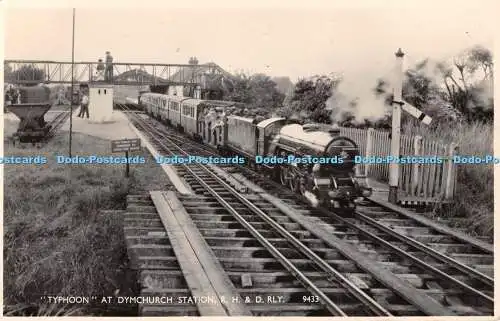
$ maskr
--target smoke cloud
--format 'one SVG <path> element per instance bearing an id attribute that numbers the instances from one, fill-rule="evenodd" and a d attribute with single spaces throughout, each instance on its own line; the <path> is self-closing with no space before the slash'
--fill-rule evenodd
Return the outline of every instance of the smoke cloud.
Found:
<path id="1" fill-rule="evenodd" d="M 387 106 L 383 96 L 377 97 L 374 90 L 375 83 L 362 84 L 358 81 L 352 81 L 353 77 L 343 79 L 337 87 L 333 90 L 332 95 L 326 102 L 326 109 L 331 111 L 331 119 L 333 123 L 340 123 L 346 120 L 349 116 L 354 117 L 353 122 L 361 124 L 366 120 L 372 121 L 376 121 L 384 118 L 390 110 L 390 106 Z"/>
<path id="2" fill-rule="evenodd" d="M 374 90 L 377 82 L 362 84 L 360 76 L 345 78 L 341 81 L 337 88 L 333 89 L 332 95 L 326 102 L 326 108 L 331 111 L 331 119 L 333 123 L 341 123 L 350 117 L 354 117 L 353 124 L 362 124 L 367 120 L 373 122 L 381 120 L 390 115 L 391 108 L 386 103 L 386 96 L 393 93 L 395 69 L 391 69 L 389 76 L 383 77 L 384 85 L 381 89 L 383 93 L 377 96 Z M 425 60 L 413 65 L 409 69 L 404 71 L 404 80 L 407 74 L 424 77 L 431 81 L 428 85 L 430 90 L 427 102 L 432 109 L 439 114 L 441 107 L 448 104 L 440 98 L 439 92 L 446 92 L 445 76 L 452 76 L 463 90 L 463 83 L 452 58 L 443 61 Z M 467 87 L 474 97 L 469 102 L 469 108 L 482 108 L 486 110 L 493 108 L 493 78 L 484 78 L 484 74 L 479 73 L 473 74 L 466 74 Z M 410 86 L 404 86 L 406 95 L 411 96 L 419 93 L 411 91 L 417 89 Z M 449 86 L 457 84 L 448 79 Z M 412 77 L 416 82 L 420 77 Z M 356 83 L 351 79 L 357 79 Z"/>
<path id="3" fill-rule="evenodd" d="M 474 92 L 475 96 L 474 97 L 474 101 L 469 103 L 468 108 L 482 108 L 485 110 L 490 110 L 494 107 L 493 101 L 494 97 L 493 84 L 493 80 L 491 77 L 490 79 L 486 79 L 478 83 L 475 88 Z"/>

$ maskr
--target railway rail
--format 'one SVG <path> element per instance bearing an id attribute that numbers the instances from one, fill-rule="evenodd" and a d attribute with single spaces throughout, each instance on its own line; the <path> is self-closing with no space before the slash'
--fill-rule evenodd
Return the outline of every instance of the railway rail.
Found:
<path id="1" fill-rule="evenodd" d="M 325 315 L 425 315 L 402 297 L 397 291 L 386 287 L 356 266 L 356 262 L 350 260 L 334 249 L 330 248 L 308 230 L 298 224 L 263 200 L 259 200 L 258 196 L 243 194 L 237 191 L 206 166 L 198 164 L 194 166 L 182 165 L 193 188 L 204 196 L 196 199 L 197 205 L 187 204 L 185 206 L 197 227 L 208 234 L 223 231 L 237 235 L 243 233 L 247 236 L 247 241 L 235 240 L 243 247 L 221 246 L 217 242 L 228 242 L 227 237 L 219 237 L 210 239 L 214 253 L 229 273 L 241 273 L 243 268 L 245 275 L 263 274 L 262 264 L 269 266 L 265 269 L 268 278 L 277 273 L 293 284 L 294 288 L 269 289 L 269 284 L 258 293 L 263 296 L 267 293 L 288 293 L 287 304 L 269 305 L 259 308 L 250 304 L 249 310 L 255 315 L 272 313 L 299 315 L 315 313 Z M 146 132 L 157 147 L 170 154 L 186 152 L 166 137 L 161 137 L 143 122 L 136 118 L 137 124 Z M 370 293 L 384 298 L 385 307 L 366 293 L 368 288 Z M 299 302 L 301 293 L 303 297 L 310 297 L 313 302 Z M 357 280 L 364 288 L 363 290 L 345 275 Z M 272 282 L 272 287 L 277 287 L 282 282 Z M 261 265 L 256 271 L 252 266 Z M 298 282 L 304 288 L 297 289 Z"/>
<path id="2" fill-rule="evenodd" d="M 45 137 L 44 140 L 47 141 L 53 137 L 65 122 L 70 116 L 70 111 L 63 111 L 59 113 L 54 117 L 54 118 L 50 120 L 49 124 L 51 128 L 49 132 Z"/>
<path id="3" fill-rule="evenodd" d="M 297 195 L 285 190 L 279 185 L 246 168 L 226 166 L 225 170 L 237 171 L 262 186 L 273 191 L 292 207 L 304 211 L 308 211 L 308 214 L 319 218 L 331 227 L 333 232 L 362 248 L 371 249 L 367 252 L 374 252 L 380 263 L 397 263 L 401 271 L 400 275 L 421 290 L 428 293 L 458 314 L 473 315 L 488 315 L 493 313 L 493 282 L 492 273 L 493 255 L 489 247 L 480 243 L 474 244 L 445 233 L 437 231 L 433 228 L 395 211 L 368 201 L 360 204 L 354 218 L 346 219 L 334 213 L 321 209 L 310 210 L 301 201 L 297 202 Z M 214 155 L 214 151 L 195 143 L 186 143 L 186 138 L 168 131 L 168 138 L 182 143 L 183 148 L 189 146 L 199 154 Z"/>
<path id="4" fill-rule="evenodd" d="M 294 288 L 277 289 L 261 288 L 253 293 L 251 302 L 256 302 L 256 296 L 264 297 L 270 293 L 288 293 L 288 302 L 282 302 L 274 307 L 258 305 L 249 308 L 253 314 L 276 314 L 315 312 L 328 312 L 332 315 L 392 315 L 388 311 L 375 301 L 298 239 L 295 235 L 304 235 L 305 231 L 301 230 L 297 224 L 289 223 L 289 228 L 293 229 L 293 234 L 277 222 L 287 219 L 282 215 L 278 218 L 268 215 L 247 199 L 250 195 L 243 195 L 219 178 L 207 167 L 202 165 L 190 166 L 182 165 L 191 178 L 191 183 L 194 188 L 207 194 L 204 198 L 197 198 L 197 205 L 185 206 L 199 229 L 213 232 L 222 230 L 229 231 L 233 230 L 253 236 L 246 241 L 247 246 L 237 247 L 217 244 L 217 241 L 226 243 L 229 241 L 224 237 L 215 238 L 215 245 L 211 247 L 220 261 L 235 274 L 243 267 L 247 276 L 249 271 L 262 274 L 262 268 L 272 274 L 281 273 L 284 277 L 287 270 L 293 277 L 288 282 Z M 171 143 L 167 146 L 165 142 L 152 135 L 150 136 L 157 147 L 170 154 L 185 153 L 181 148 Z M 290 302 L 300 300 L 297 292 L 304 294 L 304 289 L 296 289 L 298 282 L 313 295 L 305 302 Z M 262 265 L 253 271 L 251 265 L 259 264 L 259 258 L 271 266 L 266 269 Z M 330 249 L 330 256 L 336 258 L 339 254 Z M 214 204 L 221 207 L 210 209 Z M 308 275 L 301 270 L 307 268 Z M 342 304 L 333 303 L 332 296 L 336 301 Z M 334 292 L 328 292 L 333 288 Z"/>

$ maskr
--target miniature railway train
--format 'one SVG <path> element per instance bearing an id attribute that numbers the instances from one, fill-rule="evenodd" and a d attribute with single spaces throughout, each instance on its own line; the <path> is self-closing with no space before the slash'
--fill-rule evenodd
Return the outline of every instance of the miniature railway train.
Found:
<path id="1" fill-rule="evenodd" d="M 372 192 L 371 188 L 367 187 L 365 179 L 356 175 L 356 165 L 353 158 L 359 154 L 359 148 L 353 140 L 340 135 L 340 130 L 336 128 L 326 131 L 313 124 L 302 125 L 287 119 L 278 117 L 266 119 L 259 122 L 256 119 L 230 115 L 231 111 L 240 106 L 237 102 L 205 100 L 146 92 L 139 95 L 137 101 L 139 108 L 151 116 L 187 134 L 198 141 L 218 149 L 223 156 L 238 155 L 245 157 L 252 166 L 269 175 L 292 191 L 303 195 L 314 207 L 319 205 L 333 208 L 354 209 L 356 199 L 370 196 Z M 291 156 L 304 159 L 309 156 L 332 160 L 336 159 L 337 163 L 290 163 L 256 164 L 256 156 L 278 159 L 287 159 Z M 127 99 L 130 103 L 133 99 Z"/>

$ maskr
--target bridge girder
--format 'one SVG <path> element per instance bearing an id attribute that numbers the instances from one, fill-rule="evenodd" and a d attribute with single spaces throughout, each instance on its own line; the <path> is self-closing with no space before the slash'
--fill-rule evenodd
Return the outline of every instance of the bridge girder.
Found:
<path id="1" fill-rule="evenodd" d="M 216 64 L 212 63 L 200 65 L 176 64 L 132 63 L 113 63 L 113 84 L 120 85 L 173 85 L 194 86 L 202 84 L 202 74 L 193 71 L 199 70 L 201 68 L 210 75 L 217 75 L 226 73 L 221 67 Z M 31 67 L 30 70 L 43 70 L 43 83 L 51 83 L 70 84 L 72 80 L 71 74 L 72 62 L 45 61 L 29 60 L 4 60 L 4 70 L 9 70 L 10 74 L 6 76 L 5 82 L 16 84 L 37 84 L 41 82 L 35 72 L 24 72 L 22 68 Z M 102 82 L 97 80 L 95 76 L 98 64 L 97 62 L 74 62 L 74 83 L 87 83 Z"/>

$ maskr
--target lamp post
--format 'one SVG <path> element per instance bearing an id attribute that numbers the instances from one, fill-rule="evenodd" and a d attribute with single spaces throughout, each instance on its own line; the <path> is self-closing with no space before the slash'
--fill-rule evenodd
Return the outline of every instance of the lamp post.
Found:
<path id="1" fill-rule="evenodd" d="M 72 40 L 72 65 L 71 69 L 72 73 L 71 83 L 70 114 L 70 119 L 69 140 L 69 156 L 71 159 L 72 153 L 71 149 L 72 145 L 72 124 L 73 108 L 74 86 L 74 51 L 75 29 L 75 8 L 73 8 L 73 13 Z"/>
<path id="2" fill-rule="evenodd" d="M 401 119 L 402 93 L 403 71 L 403 60 L 404 54 L 400 47 L 399 50 L 395 53 L 397 61 L 396 69 L 395 71 L 393 99 L 392 106 L 393 104 L 392 121 L 391 155 L 394 160 L 400 156 L 400 141 Z M 389 194 L 388 201 L 393 204 L 397 203 L 399 176 L 399 165 L 395 160 L 389 164 Z"/>

